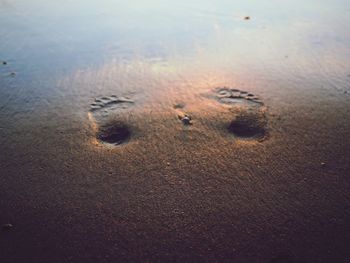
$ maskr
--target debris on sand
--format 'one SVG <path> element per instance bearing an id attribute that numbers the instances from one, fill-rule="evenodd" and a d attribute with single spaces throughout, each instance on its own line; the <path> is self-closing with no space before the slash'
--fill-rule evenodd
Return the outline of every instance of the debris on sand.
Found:
<path id="1" fill-rule="evenodd" d="M 192 121 L 191 123 L 192 120 L 190 116 L 186 114 L 182 115 L 178 115 L 179 121 L 180 119 L 182 123 L 187 126 L 188 125 L 192 125 Z"/>
<path id="2" fill-rule="evenodd" d="M 191 120 L 190 117 L 186 116 L 184 117 L 183 117 L 181 121 L 182 121 L 184 125 L 190 125 L 191 124 Z"/>

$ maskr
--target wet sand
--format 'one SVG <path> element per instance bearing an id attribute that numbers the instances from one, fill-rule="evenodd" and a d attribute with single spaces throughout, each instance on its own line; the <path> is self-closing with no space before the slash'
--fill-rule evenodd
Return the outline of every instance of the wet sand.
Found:
<path id="1" fill-rule="evenodd" d="M 16 43 L 17 51 L 10 52 L 9 43 L 17 37 L 7 33 L 5 44 L 0 45 L 6 64 L 0 65 L 0 147 L 0 225 L 0 262 L 305 262 L 348 262 L 350 238 L 350 138 L 349 103 L 350 89 L 349 38 L 344 29 L 335 26 L 347 20 L 345 11 L 328 26 L 334 29 L 334 37 L 326 38 L 330 30 L 319 25 L 320 42 L 327 41 L 312 49 L 301 28 L 292 26 L 288 45 L 281 40 L 285 27 L 275 29 L 267 22 L 268 34 L 254 19 L 260 19 L 253 11 L 240 16 L 239 27 L 233 35 L 218 22 L 210 38 L 201 46 L 202 36 L 194 36 L 194 50 L 181 51 L 183 42 L 180 36 L 175 51 L 168 42 L 166 55 L 161 54 L 155 42 L 150 42 L 155 48 L 149 52 L 133 46 L 131 54 L 124 50 L 125 43 L 120 44 L 118 51 L 104 51 L 112 58 L 83 65 L 78 64 L 105 53 L 77 54 L 78 59 L 57 58 L 60 48 L 55 49 L 56 53 L 42 59 L 29 44 Z M 186 5 L 172 9 L 177 15 L 182 9 L 193 11 L 194 21 L 222 19 L 225 26 L 230 20 L 217 10 L 214 14 Z M 316 10 L 310 14 L 307 6 L 302 6 L 307 18 L 325 17 Z M 61 43 L 63 52 L 68 57 L 75 44 Z M 107 16 L 95 26 L 105 28 Z M 54 35 L 43 47 L 53 47 Z M 339 1 L 331 11 L 335 13 L 343 2 Z M 153 10 L 157 22 L 164 17 Z M 93 50 L 91 42 L 80 50 Z M 105 3 L 97 10 L 107 12 Z M 260 38 L 269 44 L 253 42 Z M 91 34 L 104 38 L 90 28 Z M 36 43 L 35 35 L 26 37 Z M 39 60 L 31 64 L 31 56 Z M 164 39 L 173 38 L 165 33 Z M 328 7 L 326 1 L 319 6 Z M 96 46 L 106 46 L 97 41 Z M 38 32 L 39 39 L 46 39 Z M 293 10 L 290 5 L 285 12 Z M 270 38 L 261 38 L 266 33 Z M 76 41 L 85 41 L 78 36 Z"/>

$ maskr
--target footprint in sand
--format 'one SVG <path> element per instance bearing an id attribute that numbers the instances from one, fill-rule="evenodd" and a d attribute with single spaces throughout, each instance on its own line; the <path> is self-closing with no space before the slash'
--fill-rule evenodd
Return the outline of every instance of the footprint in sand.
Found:
<path id="1" fill-rule="evenodd" d="M 264 140 L 267 136 L 267 125 L 266 108 L 260 98 L 252 93 L 233 88 L 222 87 L 214 90 L 214 98 L 220 103 L 228 107 L 228 108 L 233 115 L 233 119 L 227 126 L 227 130 L 234 135 L 239 138 L 244 139 L 251 139 L 260 141 Z"/>
<path id="2" fill-rule="evenodd" d="M 224 87 L 220 88 L 215 89 L 216 97 L 220 103 L 227 104 L 244 104 L 248 106 L 248 105 L 254 107 L 259 107 L 264 105 L 262 101 L 259 98 L 259 97 L 251 93 L 232 88 Z"/>
<path id="3" fill-rule="evenodd" d="M 96 137 L 100 142 L 116 146 L 126 142 L 130 139 L 132 133 L 130 127 L 125 123 L 129 123 L 127 121 L 128 112 L 133 105 L 134 105 L 134 101 L 129 98 L 123 97 L 119 97 L 112 95 L 113 96 L 96 98 L 94 102 L 90 106 L 89 115 L 88 113 L 89 118 L 94 125 L 96 132 Z"/>

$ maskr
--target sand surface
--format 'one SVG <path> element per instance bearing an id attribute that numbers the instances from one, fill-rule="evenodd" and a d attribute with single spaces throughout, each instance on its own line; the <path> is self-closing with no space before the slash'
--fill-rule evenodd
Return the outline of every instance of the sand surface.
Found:
<path id="1" fill-rule="evenodd" d="M 0 226 L 0 262 L 250 262 L 349 262 L 350 226 L 350 29 L 350 5 L 345 1 L 254 1 L 250 3 L 223 1 L 148 1 L 100 1 L 47 3 L 43 1 L 0 0 Z"/>

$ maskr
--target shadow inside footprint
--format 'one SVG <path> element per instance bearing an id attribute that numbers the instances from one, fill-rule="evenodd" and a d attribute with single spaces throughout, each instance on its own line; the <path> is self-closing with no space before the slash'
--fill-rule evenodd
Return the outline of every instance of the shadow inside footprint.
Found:
<path id="1" fill-rule="evenodd" d="M 102 142 L 114 145 L 119 145 L 123 143 L 128 141 L 131 135 L 131 132 L 129 128 L 124 124 L 120 122 L 112 122 L 99 127 L 96 138 Z"/>
<path id="2" fill-rule="evenodd" d="M 264 117 L 260 114 L 245 112 L 247 113 L 241 113 L 229 124 L 228 129 L 229 131 L 238 137 L 252 139 L 263 139 L 266 135 L 266 121 Z"/>

